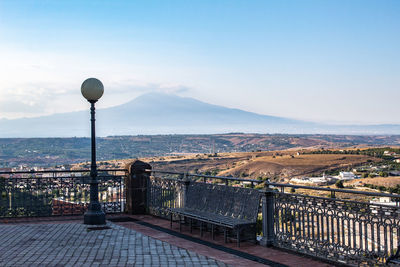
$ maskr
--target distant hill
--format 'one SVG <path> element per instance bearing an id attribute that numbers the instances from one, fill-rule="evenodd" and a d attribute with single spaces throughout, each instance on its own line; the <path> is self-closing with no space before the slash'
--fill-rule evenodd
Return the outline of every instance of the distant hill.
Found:
<path id="1" fill-rule="evenodd" d="M 109 108 L 97 110 L 96 124 L 98 136 L 130 135 L 145 134 L 207 134 L 236 132 L 259 133 L 280 133 L 303 134 L 321 133 L 332 134 L 400 134 L 400 125 L 360 125 L 356 126 L 328 125 L 314 123 L 273 116 L 262 115 L 237 109 L 233 109 L 206 103 L 190 98 L 181 97 L 174 95 L 158 93 L 150 93 L 141 96 L 125 104 Z M 89 110 L 38 117 L 9 120 L 0 120 L 0 137 L 78 137 L 89 136 Z"/>

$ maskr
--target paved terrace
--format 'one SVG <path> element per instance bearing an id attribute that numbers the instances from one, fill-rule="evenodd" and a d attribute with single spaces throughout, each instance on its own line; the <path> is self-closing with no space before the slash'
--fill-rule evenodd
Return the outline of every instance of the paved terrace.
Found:
<path id="1" fill-rule="evenodd" d="M 221 238 L 213 241 L 206 237 L 199 239 L 198 233 L 194 232 L 191 236 L 187 235 L 188 231 L 184 231 L 182 236 L 176 229 L 169 230 L 169 221 L 146 215 L 117 218 L 108 217 L 115 222 L 108 221 L 106 229 L 94 229 L 82 224 L 82 218 L 66 218 L 59 221 L 55 218 L 40 218 L 24 219 L 0 220 L 0 266 L 294 266 L 298 267 L 305 266 L 330 266 L 330 265 L 297 255 L 244 242 L 240 249 L 236 248 L 233 242 L 225 246 Z"/>

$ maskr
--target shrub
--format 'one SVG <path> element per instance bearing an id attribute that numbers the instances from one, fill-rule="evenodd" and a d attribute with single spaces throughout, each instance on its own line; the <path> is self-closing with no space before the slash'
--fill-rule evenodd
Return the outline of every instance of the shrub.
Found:
<path id="1" fill-rule="evenodd" d="M 342 180 L 338 180 L 335 184 L 336 187 L 339 188 L 344 188 L 343 181 Z"/>
<path id="2" fill-rule="evenodd" d="M 255 187 L 253 188 L 258 189 L 264 189 L 265 187 L 263 183 L 262 183 L 255 185 Z"/>
<path id="3" fill-rule="evenodd" d="M 258 214 L 256 226 L 256 230 L 258 235 L 263 235 L 262 230 L 262 214 Z"/>

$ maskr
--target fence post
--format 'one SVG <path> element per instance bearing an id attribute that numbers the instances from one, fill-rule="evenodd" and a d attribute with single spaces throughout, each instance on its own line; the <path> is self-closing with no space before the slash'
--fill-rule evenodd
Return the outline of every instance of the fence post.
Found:
<path id="1" fill-rule="evenodd" d="M 147 214 L 148 192 L 148 182 L 150 175 L 151 166 L 150 164 L 137 160 L 132 163 L 128 164 L 127 168 L 128 170 L 128 174 L 126 178 L 126 209 L 128 214 Z"/>
<path id="2" fill-rule="evenodd" d="M 180 206 L 180 208 L 184 208 L 186 204 L 187 199 L 187 195 L 188 187 L 190 183 L 190 181 L 187 175 L 187 173 L 185 173 L 183 179 L 182 178 L 183 185 L 182 196 Z"/>
<path id="3" fill-rule="evenodd" d="M 275 237 L 274 228 L 274 191 L 271 189 L 267 188 L 263 193 L 264 193 L 262 197 L 262 227 L 263 235 L 261 240 L 260 243 L 262 246 L 272 246 L 274 242 Z"/>

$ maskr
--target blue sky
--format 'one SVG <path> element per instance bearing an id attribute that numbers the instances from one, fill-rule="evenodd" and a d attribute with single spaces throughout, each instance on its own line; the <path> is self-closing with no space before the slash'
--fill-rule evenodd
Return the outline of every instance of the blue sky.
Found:
<path id="1" fill-rule="evenodd" d="M 238 108 L 259 113 L 329 123 L 400 123 L 400 108 L 398 102 L 400 98 L 400 1 L 337 0 L 333 1 L 113 1 L 12 1 L 2 0 L 0 6 L 0 118 L 29 117 L 88 108 L 80 93 L 80 85 L 87 77 L 96 77 L 103 81 L 106 91 L 98 106 L 105 107 L 121 104 L 141 94 L 152 91 L 168 92 L 191 97 L 214 104 Z"/>

